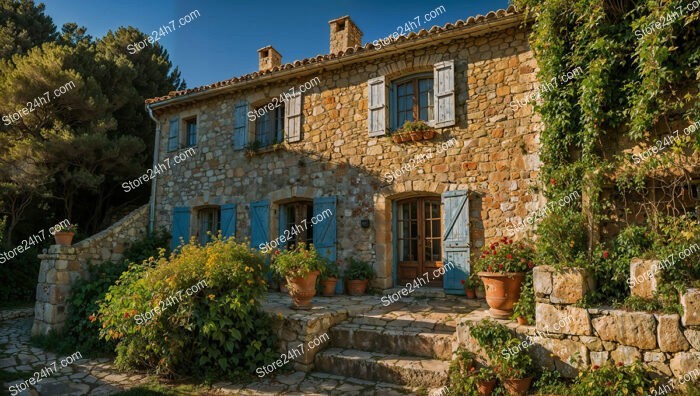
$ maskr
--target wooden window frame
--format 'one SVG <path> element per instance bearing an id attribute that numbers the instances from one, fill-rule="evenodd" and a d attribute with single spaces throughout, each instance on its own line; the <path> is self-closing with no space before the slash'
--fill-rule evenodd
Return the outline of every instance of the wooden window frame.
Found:
<path id="1" fill-rule="evenodd" d="M 399 122 L 399 87 L 410 84 L 413 90 L 411 96 L 411 109 L 412 121 L 420 120 L 420 94 L 420 81 L 427 80 L 432 81 L 432 87 L 428 92 L 428 104 L 426 108 L 428 115 L 428 120 L 422 120 L 428 123 L 433 121 L 435 109 L 434 98 L 434 76 L 432 72 L 425 72 L 406 76 L 391 82 L 391 110 L 392 129 L 396 130 L 402 126 Z"/>

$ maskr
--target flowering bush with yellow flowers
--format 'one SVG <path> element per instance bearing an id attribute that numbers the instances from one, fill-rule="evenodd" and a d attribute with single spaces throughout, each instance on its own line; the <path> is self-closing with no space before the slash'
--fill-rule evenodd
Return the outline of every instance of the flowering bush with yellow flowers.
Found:
<path id="1" fill-rule="evenodd" d="M 170 377 L 191 376 L 206 378 L 228 377 L 243 374 L 252 374 L 256 368 L 272 359 L 276 346 L 270 318 L 261 308 L 261 302 L 267 287 L 264 277 L 264 257 L 246 243 L 240 243 L 232 239 L 216 238 L 203 247 L 192 241 L 168 257 L 162 254 L 130 267 L 110 289 L 100 307 L 98 318 L 102 325 L 101 336 L 106 340 L 117 340 L 116 366 L 127 369 L 143 369 Z M 196 293 L 180 299 L 168 299 L 174 294 L 202 281 L 206 285 Z M 157 306 L 156 315 L 148 321 L 138 321 L 136 316 L 144 312 L 153 312 Z"/>

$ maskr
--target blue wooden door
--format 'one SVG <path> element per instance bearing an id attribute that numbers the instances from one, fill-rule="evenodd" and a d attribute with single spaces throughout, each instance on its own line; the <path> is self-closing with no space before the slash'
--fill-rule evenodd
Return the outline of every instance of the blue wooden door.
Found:
<path id="1" fill-rule="evenodd" d="M 236 204 L 227 204 L 221 206 L 221 231 L 222 237 L 226 238 L 231 237 L 235 237 L 236 233 Z"/>
<path id="2" fill-rule="evenodd" d="M 269 242 L 270 233 L 269 218 L 269 201 L 260 201 L 258 202 L 254 202 L 250 204 L 251 237 L 251 245 L 253 248 L 260 249 L 261 243 L 263 246 Z"/>
<path id="3" fill-rule="evenodd" d="M 181 242 L 188 243 L 190 236 L 190 207 L 175 207 L 173 211 L 172 224 L 172 236 L 171 247 L 173 251 L 183 243 Z"/>
<path id="4" fill-rule="evenodd" d="M 446 270 L 443 280 L 445 292 L 449 294 L 466 294 L 460 280 L 466 280 L 470 272 L 469 253 L 469 212 L 468 191 L 464 190 L 446 192 L 442 194 L 443 220 L 443 254 L 444 266 Z"/>
<path id="5" fill-rule="evenodd" d="M 320 197 L 314 199 L 313 206 L 313 221 L 317 224 L 313 224 L 313 245 L 320 255 L 333 262 L 337 259 L 337 243 L 336 229 L 337 225 L 336 218 L 336 211 L 337 197 Z M 342 281 L 339 281 L 336 287 L 336 293 L 343 293 Z"/>

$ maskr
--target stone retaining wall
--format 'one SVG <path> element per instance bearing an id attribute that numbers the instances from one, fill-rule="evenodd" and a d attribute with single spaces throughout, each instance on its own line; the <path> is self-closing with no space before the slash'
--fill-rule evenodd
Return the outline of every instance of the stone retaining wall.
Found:
<path id="1" fill-rule="evenodd" d="M 662 376 L 681 378 L 690 371 L 700 367 L 700 290 L 690 289 L 682 298 L 684 309 L 683 315 L 673 314 L 657 314 L 646 312 L 634 312 L 604 308 L 581 308 L 574 305 L 596 286 L 590 275 L 581 270 L 569 269 L 558 272 L 551 267 L 543 266 L 534 269 L 534 285 L 536 301 L 536 333 L 532 340 L 535 345 L 533 352 L 540 364 L 546 367 L 562 369 L 562 373 L 569 376 L 576 375 L 576 368 L 588 365 L 601 365 L 609 361 L 630 364 L 636 360 L 642 361 L 652 371 Z M 632 268 L 633 276 L 637 269 Z"/>
<path id="2" fill-rule="evenodd" d="M 70 290 L 75 281 L 89 276 L 88 269 L 88 264 L 120 260 L 127 244 L 143 237 L 147 233 L 148 219 L 148 205 L 144 205 L 105 230 L 72 246 L 68 247 L 53 245 L 46 251 L 38 256 L 41 262 L 37 287 L 34 324 L 32 330 L 33 335 L 46 334 L 52 331 L 61 331 L 65 322 L 66 310 L 66 301 L 70 294 Z"/>

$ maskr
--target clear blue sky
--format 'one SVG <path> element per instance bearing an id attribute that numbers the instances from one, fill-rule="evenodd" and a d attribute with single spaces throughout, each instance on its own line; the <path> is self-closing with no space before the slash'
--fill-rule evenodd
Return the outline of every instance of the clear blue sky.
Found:
<path id="1" fill-rule="evenodd" d="M 363 44 L 390 35 L 400 26 L 420 15 L 421 22 L 425 14 L 444 5 L 445 12 L 428 23 L 427 28 L 508 7 L 508 0 L 475 1 L 461 0 L 353 0 L 260 1 L 216 0 L 191 1 L 161 0 L 155 1 L 141 0 L 45 0 L 46 12 L 52 18 L 59 29 L 65 22 L 73 22 L 86 27 L 93 37 L 102 37 L 107 31 L 131 25 L 148 34 L 174 19 L 177 26 L 178 19 L 196 9 L 201 16 L 167 35 L 159 41 L 168 51 L 173 64 L 179 67 L 185 80 L 190 88 L 257 71 L 257 50 L 270 44 L 282 54 L 284 63 L 329 52 L 329 28 L 328 21 L 348 14 L 364 33 Z"/>

